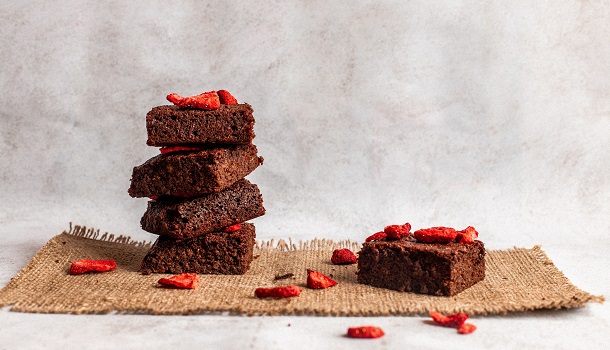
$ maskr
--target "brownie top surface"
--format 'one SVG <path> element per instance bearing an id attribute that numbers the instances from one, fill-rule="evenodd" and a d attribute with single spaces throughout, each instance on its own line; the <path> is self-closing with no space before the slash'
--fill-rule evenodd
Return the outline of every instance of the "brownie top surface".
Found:
<path id="1" fill-rule="evenodd" d="M 248 144 L 244 145 L 237 145 L 221 147 L 216 147 L 210 146 L 204 147 L 200 150 L 176 152 L 164 155 L 160 154 L 149 159 L 143 164 L 151 163 L 163 160 L 164 161 L 173 161 L 182 158 L 203 158 L 212 160 L 229 156 L 231 152 L 249 152 L 247 151 L 257 152 L 256 146 L 252 144 Z"/>
<path id="2" fill-rule="evenodd" d="M 165 105 L 153 107 L 148 114 L 152 117 L 160 117 L 168 115 L 174 115 L 172 116 L 180 115 L 186 117 L 193 117 L 207 114 L 220 115 L 230 115 L 242 112 L 249 112 L 245 115 L 251 114 L 253 110 L 251 106 L 245 102 L 241 104 L 222 104 L 219 108 L 210 110 L 205 110 L 190 108 L 185 108 L 174 105 Z"/>
<path id="3" fill-rule="evenodd" d="M 476 239 L 474 243 L 458 243 L 454 242 L 448 243 L 429 243 L 419 242 L 410 236 L 399 240 L 363 242 L 363 247 L 380 250 L 389 249 L 407 251 L 414 251 L 427 252 L 443 256 L 448 256 L 453 255 L 458 252 L 467 252 L 475 247 L 477 249 L 484 244 L 480 241 Z"/>

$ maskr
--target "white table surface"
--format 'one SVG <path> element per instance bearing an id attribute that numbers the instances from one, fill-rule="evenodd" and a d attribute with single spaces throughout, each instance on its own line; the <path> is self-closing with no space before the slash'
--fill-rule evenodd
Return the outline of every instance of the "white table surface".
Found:
<path id="1" fill-rule="evenodd" d="M 427 317 L 306 317 L 302 316 L 258 317 L 216 315 L 176 316 L 124 315 L 113 314 L 93 315 L 37 314 L 12 312 L 5 308 L 0 311 L 0 349 L 42 348 L 55 349 L 77 348 L 100 349 L 140 348 L 163 349 L 174 347 L 212 349 L 332 349 L 355 348 L 473 349 L 477 348 L 518 349 L 530 348 L 569 349 L 603 349 L 610 338 L 610 307 L 606 304 L 590 304 L 586 308 L 570 310 L 545 310 L 498 316 L 473 317 L 472 321 L 478 329 L 470 335 L 459 335 L 455 330 L 429 325 Z M 610 260 L 606 253 L 610 247 L 605 243 L 591 247 L 569 246 L 542 246 L 548 255 L 575 285 L 593 294 L 609 296 L 610 288 L 607 270 Z M 50 238 L 62 231 L 66 227 L 25 223 L 2 224 L 0 232 L 3 239 L 0 245 L 0 285 L 4 286 Z M 376 340 L 357 340 L 344 337 L 348 326 L 375 325 L 383 328 L 387 335 Z M 42 238 L 39 232 L 47 230 L 49 237 Z"/>

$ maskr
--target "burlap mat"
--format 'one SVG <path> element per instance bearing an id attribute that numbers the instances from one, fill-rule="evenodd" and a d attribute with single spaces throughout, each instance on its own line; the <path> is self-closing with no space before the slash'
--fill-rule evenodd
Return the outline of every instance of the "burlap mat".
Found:
<path id="1" fill-rule="evenodd" d="M 100 235 L 99 231 L 71 225 L 70 230 L 51 239 L 0 293 L 0 306 L 12 305 L 11 311 L 50 313 L 107 313 L 184 314 L 211 313 L 286 315 L 290 314 L 364 316 L 406 315 L 425 314 L 432 310 L 448 313 L 465 312 L 472 314 L 494 314 L 528 310 L 583 307 L 587 302 L 603 302 L 604 297 L 590 295 L 571 284 L 538 246 L 531 249 L 518 248 L 507 250 L 487 252 L 487 272 L 485 280 L 454 297 L 439 297 L 399 292 L 358 284 L 356 280 L 356 265 L 336 266 L 329 263 L 332 249 L 343 247 L 358 251 L 358 243 L 315 240 L 305 244 L 280 241 L 257 245 L 255 252 L 256 259 L 247 274 L 240 276 L 212 275 L 200 275 L 201 285 L 197 290 L 180 290 L 160 288 L 156 282 L 161 275 L 141 275 L 138 271 L 140 263 L 151 243 L 133 242 L 125 236 Z M 307 267 L 333 277 L 339 284 L 334 287 L 322 290 L 312 290 L 305 288 L 299 297 L 276 300 L 254 298 L 254 289 L 258 287 L 295 284 L 304 287 Z M 84 258 L 99 259 L 113 259 L 118 263 L 115 271 L 101 274 L 71 275 L 67 274 L 71 261 Z M 294 273 L 294 278 L 275 280 L 276 276 Z"/>

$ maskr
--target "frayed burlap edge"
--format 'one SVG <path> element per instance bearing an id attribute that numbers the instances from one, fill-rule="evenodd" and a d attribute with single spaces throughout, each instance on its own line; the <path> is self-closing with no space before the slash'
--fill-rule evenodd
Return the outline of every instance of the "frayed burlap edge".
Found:
<path id="1" fill-rule="evenodd" d="M 255 251 L 281 251 L 322 250 L 330 250 L 347 248 L 353 251 L 357 251 L 361 248 L 359 243 L 348 240 L 336 241 L 324 239 L 315 239 L 307 241 L 300 240 L 296 242 L 289 238 L 288 240 L 280 239 L 278 240 L 272 239 L 268 241 L 257 241 L 254 247 Z M 151 248 L 152 242 L 149 241 L 133 241 L 130 236 L 121 235 L 116 236 L 107 232 L 102 234 L 99 229 L 89 228 L 85 226 L 74 225 L 70 221 L 68 230 L 63 232 L 64 233 L 84 238 L 114 243 L 128 244 L 139 247 Z"/>
<path id="2" fill-rule="evenodd" d="M 98 230 L 70 224 L 69 230 L 51 239 L 17 275 L 0 292 L 0 306 L 12 305 L 11 311 L 79 314 L 116 312 L 122 314 L 205 314 L 278 315 L 357 316 L 402 316 L 426 314 L 432 310 L 448 313 L 465 312 L 475 315 L 502 314 L 540 309 L 582 308 L 588 302 L 604 302 L 604 296 L 594 296 L 575 287 L 556 267 L 540 247 L 488 251 L 487 260 L 489 274 L 484 281 L 453 297 L 439 297 L 397 292 L 359 284 L 355 280 L 356 265 L 336 267 L 328 262 L 330 250 L 346 247 L 357 253 L 361 244 L 347 240 L 338 242 L 316 239 L 307 242 L 287 240 L 258 242 L 254 250 L 257 258 L 251 271 L 242 276 L 220 276 L 202 275 L 202 287 L 195 291 L 162 290 L 155 285 L 159 275 L 143 276 L 131 268 L 126 270 L 119 262 L 123 259 L 138 261 L 152 244 L 147 241 L 134 241 L 128 236 L 102 233 Z M 65 273 L 72 250 L 70 237 L 88 239 L 77 243 L 95 253 L 97 246 L 107 254 L 117 253 L 118 270 L 108 274 L 70 276 Z M 306 268 L 312 268 L 332 276 L 340 282 L 338 286 L 322 291 L 304 290 L 300 297 L 281 300 L 260 300 L 252 296 L 254 287 L 288 284 L 304 285 Z M 133 289 L 114 295 L 115 287 L 124 283 L 134 285 Z M 287 272 L 294 273 L 294 278 L 274 282 L 274 277 Z M 49 273 L 48 264 L 57 263 Z M 533 279 L 528 273 L 538 274 Z"/>
<path id="3" fill-rule="evenodd" d="M 100 229 L 88 228 L 86 226 L 74 225 L 71 221 L 69 224 L 69 228 L 67 231 L 63 231 L 62 233 L 84 238 L 100 241 L 114 243 L 126 244 L 138 247 L 150 248 L 152 246 L 152 242 L 148 241 L 136 241 L 132 240 L 130 236 L 126 236 L 122 235 L 116 236 L 107 232 L 101 234 Z"/>

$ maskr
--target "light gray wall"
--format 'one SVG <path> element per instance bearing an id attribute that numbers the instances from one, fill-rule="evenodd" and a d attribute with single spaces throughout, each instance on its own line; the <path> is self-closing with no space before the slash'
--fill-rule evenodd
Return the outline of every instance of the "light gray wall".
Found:
<path id="1" fill-rule="evenodd" d="M 360 240 L 392 223 L 411 222 L 415 228 L 440 225 L 458 227 L 475 226 L 489 245 L 505 247 L 562 241 L 567 244 L 588 243 L 581 235 L 608 242 L 610 147 L 610 4 L 600 1 L 560 1 L 547 4 L 528 1 L 354 1 L 250 2 L 186 1 L 179 5 L 173 2 L 77 1 L 1 2 L 0 7 L 0 152 L 3 158 L 0 167 L 0 224 L 37 222 L 64 229 L 69 221 L 139 238 L 150 237 L 138 228 L 147 201 L 126 195 L 132 168 L 158 152 L 146 146 L 145 113 L 154 106 L 164 104 L 167 93 L 194 94 L 213 89 L 226 89 L 255 108 L 257 145 L 266 162 L 248 178 L 260 186 L 269 213 L 255 221 L 259 238 L 327 238 Z M 43 236 L 59 233 L 52 229 Z"/>

